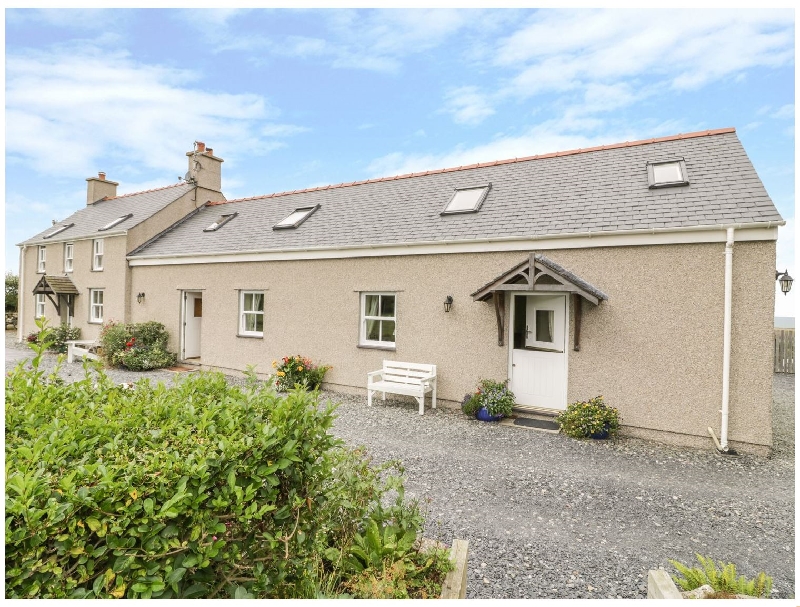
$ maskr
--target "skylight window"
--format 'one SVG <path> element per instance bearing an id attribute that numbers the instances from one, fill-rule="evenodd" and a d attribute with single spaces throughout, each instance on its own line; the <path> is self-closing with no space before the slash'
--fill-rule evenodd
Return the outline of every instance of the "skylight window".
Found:
<path id="1" fill-rule="evenodd" d="M 65 224 L 60 226 L 51 232 L 43 236 L 43 238 L 47 239 L 52 237 L 66 230 L 74 225 L 74 222 L 69 224 Z"/>
<path id="2" fill-rule="evenodd" d="M 223 214 L 215 221 L 202 231 L 207 232 L 216 231 L 232 219 L 238 215 L 238 211 L 233 213 Z"/>
<path id="3" fill-rule="evenodd" d="M 289 229 L 296 228 L 310 217 L 320 206 L 319 203 L 317 206 L 298 208 L 293 212 L 274 226 L 273 225 L 273 230 L 282 229 Z"/>
<path id="4" fill-rule="evenodd" d="M 476 187 L 456 189 L 452 197 L 441 214 L 453 214 L 477 212 L 480 208 L 486 198 L 491 187 L 491 184 Z"/>
<path id="5" fill-rule="evenodd" d="M 98 229 L 98 231 L 105 231 L 110 229 L 118 225 L 133 216 L 133 214 L 127 214 L 116 219 L 107 224 L 101 228 Z"/>
<path id="6" fill-rule="evenodd" d="M 656 188 L 669 187 L 688 185 L 688 181 L 685 163 L 682 158 L 673 160 L 653 162 L 647 164 L 649 187 L 652 189 Z"/>

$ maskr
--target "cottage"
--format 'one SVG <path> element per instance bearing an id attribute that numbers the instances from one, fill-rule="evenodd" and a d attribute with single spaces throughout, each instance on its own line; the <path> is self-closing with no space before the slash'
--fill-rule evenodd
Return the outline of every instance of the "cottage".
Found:
<path id="1" fill-rule="evenodd" d="M 135 322 L 156 319 L 168 326 L 180 357 L 213 369 L 242 371 L 252 363 L 261 374 L 270 373 L 272 359 L 296 352 L 334 366 L 326 377 L 327 388 L 365 394 L 367 373 L 380 368 L 384 359 L 435 364 L 439 405 L 455 406 L 480 378 L 509 379 L 520 410 L 556 413 L 572 402 L 601 394 L 624 415 L 624 433 L 684 445 L 711 446 L 710 427 L 726 447 L 767 454 L 771 446 L 772 325 L 777 227 L 783 223 L 733 129 L 722 129 L 233 200 L 210 197 L 168 228 L 127 244 L 126 289 L 120 287 L 126 318 Z M 34 261 L 26 262 L 27 276 L 33 276 Z M 24 244 L 37 246 L 42 235 Z"/>

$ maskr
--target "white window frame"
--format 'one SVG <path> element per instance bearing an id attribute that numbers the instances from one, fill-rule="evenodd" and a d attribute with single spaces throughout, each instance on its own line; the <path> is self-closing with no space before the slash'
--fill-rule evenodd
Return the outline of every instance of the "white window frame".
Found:
<path id="1" fill-rule="evenodd" d="M 239 335 L 251 337 L 263 337 L 264 315 L 265 298 L 264 291 L 256 290 L 241 290 L 239 300 Z M 253 310 L 245 310 L 245 295 L 261 295 L 261 310 L 251 309 Z M 262 331 L 247 330 L 245 318 L 249 315 L 261 316 L 262 324 Z"/>
<path id="2" fill-rule="evenodd" d="M 360 299 L 360 328 L 359 345 L 362 346 L 393 349 L 396 349 L 397 329 L 397 292 L 362 292 Z M 394 298 L 394 315 L 390 317 L 388 316 L 368 316 L 366 313 L 366 304 L 367 296 L 380 296 L 380 298 L 389 296 Z M 386 321 L 391 321 L 395 323 L 394 337 L 394 341 L 378 340 L 371 340 L 367 339 L 367 320 Z M 383 338 L 383 326 L 381 321 L 379 332 L 379 336 Z M 381 302 L 379 298 L 378 309 L 378 314 L 380 314 Z"/>
<path id="3" fill-rule="evenodd" d="M 64 273 L 73 272 L 74 262 L 74 242 L 68 242 L 64 244 Z"/>
<path id="4" fill-rule="evenodd" d="M 655 189 L 689 185 L 688 176 L 684 158 L 674 158 L 665 160 L 653 161 L 647 163 L 647 171 L 648 175 L 649 189 Z M 666 165 L 671 164 L 677 165 L 680 172 L 680 179 L 676 181 L 656 181 L 655 174 L 655 167 L 661 165 Z"/>
<path id="5" fill-rule="evenodd" d="M 45 306 L 46 302 L 44 294 L 35 294 L 35 308 L 34 319 L 45 317 Z"/>
<path id="6" fill-rule="evenodd" d="M 103 239 L 94 239 L 93 242 L 92 271 L 99 271 L 103 270 L 103 266 L 104 244 Z"/>
<path id="7" fill-rule="evenodd" d="M 90 289 L 89 292 L 90 303 L 89 310 L 89 323 L 98 324 L 103 324 L 104 306 L 104 289 Z M 95 297 L 99 294 L 99 298 Z"/>
<path id="8" fill-rule="evenodd" d="M 46 247 L 39 245 L 37 252 L 37 273 L 41 273 L 44 274 L 46 270 Z"/>

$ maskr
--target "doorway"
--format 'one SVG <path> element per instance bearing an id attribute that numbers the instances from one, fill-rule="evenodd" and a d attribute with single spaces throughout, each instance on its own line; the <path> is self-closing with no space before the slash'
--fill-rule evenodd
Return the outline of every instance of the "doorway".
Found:
<path id="1" fill-rule="evenodd" d="M 568 328 L 568 300 L 566 294 L 513 294 L 511 331 L 510 386 L 515 395 L 517 407 L 521 409 L 534 409 L 565 410 L 567 405 L 567 350 Z"/>
<path id="2" fill-rule="evenodd" d="M 199 359 L 201 355 L 202 311 L 202 292 L 185 291 L 183 294 L 183 308 L 182 313 L 183 319 L 182 326 L 183 330 L 182 349 L 182 360 L 195 359 Z"/>

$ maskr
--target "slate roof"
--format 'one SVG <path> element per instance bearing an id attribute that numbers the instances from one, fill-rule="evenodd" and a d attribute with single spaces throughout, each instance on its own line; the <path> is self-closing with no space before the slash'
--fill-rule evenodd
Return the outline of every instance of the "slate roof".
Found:
<path id="1" fill-rule="evenodd" d="M 450 241 L 724 224 L 782 221 L 733 129 L 709 131 L 482 164 L 230 201 L 213 203 L 135 252 L 135 257 L 207 254 Z M 646 162 L 683 157 L 690 185 L 649 190 Z M 493 185 L 479 213 L 440 216 L 455 188 L 473 187 L 489 183 Z M 273 226 L 298 208 L 318 205 L 322 206 L 297 229 L 273 230 Z M 202 232 L 222 214 L 235 212 L 239 215 L 217 231 Z"/>
<path id="2" fill-rule="evenodd" d="M 95 237 L 123 232 L 139 224 L 187 192 L 191 191 L 196 186 L 186 183 L 180 183 L 151 190 L 122 195 L 100 201 L 82 208 L 66 218 L 29 239 L 18 244 L 24 245 L 71 241 L 78 238 Z M 106 231 L 97 231 L 116 219 L 132 212 L 132 217 Z M 75 225 L 50 238 L 43 238 L 62 225 L 71 223 Z"/>

